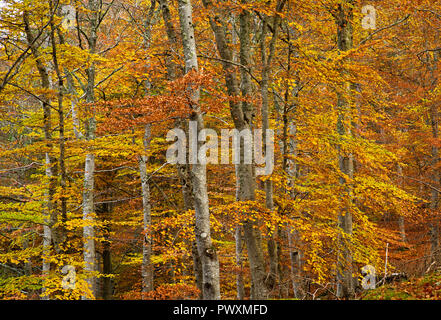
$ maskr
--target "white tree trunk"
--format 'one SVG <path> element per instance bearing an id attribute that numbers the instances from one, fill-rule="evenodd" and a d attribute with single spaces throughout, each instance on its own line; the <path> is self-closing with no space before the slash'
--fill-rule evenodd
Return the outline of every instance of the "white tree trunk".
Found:
<path id="1" fill-rule="evenodd" d="M 288 236 L 290 260 L 291 274 L 294 297 L 300 299 L 304 297 L 304 286 L 302 276 L 302 271 L 303 267 L 302 260 L 302 253 L 299 247 L 300 243 L 300 234 L 296 230 L 288 229 Z M 297 156 L 297 126 L 291 121 L 288 126 L 289 137 L 287 146 L 289 154 L 295 157 Z M 290 187 L 293 187 L 296 178 L 298 174 L 297 170 L 298 170 L 296 161 L 293 159 L 287 159 L 287 171 L 289 178 L 289 183 Z M 290 195 L 293 199 L 295 197 L 294 193 L 291 190 Z"/>
<path id="2" fill-rule="evenodd" d="M 197 248 L 201 259 L 203 279 L 203 299 L 220 299 L 219 270 L 219 265 L 216 251 L 212 244 L 211 235 L 209 207 L 206 180 L 206 164 L 197 163 L 192 165 L 191 171 L 192 179 L 195 213 L 195 227 Z M 185 71 L 187 73 L 193 70 L 198 72 L 198 65 L 195 40 L 192 19 L 192 6 L 190 0 L 178 0 L 178 6 L 185 60 Z M 197 123 L 197 134 L 204 128 L 204 123 L 200 109 L 197 104 L 199 100 L 199 90 L 190 86 L 193 113 L 190 119 Z"/>
<path id="3" fill-rule="evenodd" d="M 96 297 L 96 275 L 90 274 L 97 271 L 96 261 L 94 224 L 95 220 L 94 203 L 94 185 L 95 155 L 87 152 L 85 160 L 84 186 L 83 195 L 83 219 L 85 223 L 83 230 L 83 242 L 84 270 L 87 276 L 86 280 L 94 297 Z M 89 53 L 94 54 L 96 50 L 97 34 L 99 15 L 99 2 L 96 0 L 89 0 L 88 4 L 88 8 L 91 12 L 89 19 L 89 32 L 88 37 Z M 85 94 L 87 103 L 93 103 L 95 100 L 94 92 L 95 82 L 95 64 L 92 62 L 86 73 L 88 78 L 86 92 Z M 96 125 L 94 115 L 86 121 L 86 138 L 89 142 L 95 139 L 95 131 Z M 81 299 L 88 299 L 85 295 Z"/>
<path id="4" fill-rule="evenodd" d="M 50 215 L 52 210 L 51 207 L 51 200 L 48 193 L 46 194 L 47 200 L 47 206 L 46 204 L 48 216 L 45 220 L 45 224 L 43 228 L 43 258 L 42 273 L 44 277 L 48 277 L 50 272 L 50 267 L 51 265 L 49 261 L 50 249 L 51 244 L 52 240 L 52 236 L 51 227 L 49 226 L 50 222 Z M 46 175 L 50 180 L 52 177 L 51 161 L 48 152 L 45 156 L 46 158 Z M 49 300 L 49 296 L 44 296 L 43 300 Z M 45 293 L 45 289 L 43 286 L 42 292 Z"/>
<path id="5" fill-rule="evenodd" d="M 83 247 L 84 263 L 84 270 L 87 276 L 86 280 L 92 293 L 95 295 L 96 287 L 96 279 L 95 275 L 89 274 L 96 271 L 95 235 L 93 224 L 95 220 L 94 213 L 94 201 L 93 197 L 94 193 L 94 181 L 95 159 L 94 155 L 90 153 L 86 154 L 84 180 L 83 203 L 83 219 L 86 224 L 83 229 L 83 233 L 84 243 Z M 87 299 L 85 295 L 82 299 Z"/>

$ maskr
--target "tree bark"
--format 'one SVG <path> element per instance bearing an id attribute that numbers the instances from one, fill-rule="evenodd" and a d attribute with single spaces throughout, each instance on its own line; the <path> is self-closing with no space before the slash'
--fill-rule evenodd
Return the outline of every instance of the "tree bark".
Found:
<path id="1" fill-rule="evenodd" d="M 151 135 L 151 127 L 149 123 L 145 127 L 145 131 L 143 139 L 144 149 L 144 155 L 139 155 L 139 163 L 142 191 L 143 213 L 143 230 L 146 232 L 143 238 L 143 251 L 142 272 L 142 292 L 148 292 L 153 290 L 153 280 L 154 276 L 153 271 L 153 266 L 151 262 L 152 249 L 151 224 L 151 212 L 150 191 L 149 178 L 147 173 L 148 151 L 150 147 Z"/>
<path id="2" fill-rule="evenodd" d="M 211 239 L 210 217 L 206 178 L 206 165 L 197 161 L 191 168 L 191 173 L 193 192 L 193 196 L 195 211 L 195 220 L 196 242 L 202 266 L 203 282 L 202 290 L 203 294 L 203 299 L 215 300 L 220 298 L 219 271 L 219 264 L 217 254 Z M 185 72 L 198 71 L 198 65 L 192 17 L 192 6 L 190 0 L 179 0 L 178 5 L 180 22 L 184 52 L 185 64 Z M 199 137 L 199 133 L 204 127 L 204 123 L 201 111 L 198 105 L 199 99 L 199 90 L 190 85 L 189 89 L 192 113 L 191 118 L 196 124 L 195 132 Z"/>
<path id="3" fill-rule="evenodd" d="M 238 270 L 237 273 L 236 277 L 237 297 L 238 300 L 244 300 L 245 296 L 245 291 L 243 273 L 243 253 L 242 255 L 243 247 L 243 227 L 239 225 L 240 226 L 236 226 L 235 235 L 235 242 L 236 262 L 236 266 Z"/>
<path id="4" fill-rule="evenodd" d="M 146 124 L 144 129 L 143 144 L 145 153 L 138 156 L 142 191 L 143 213 L 143 229 L 144 233 L 142 254 L 143 258 L 141 269 L 142 279 L 142 293 L 151 292 L 154 288 L 154 268 L 151 261 L 153 242 L 151 234 L 151 202 L 149 178 L 147 171 L 147 163 L 149 159 L 148 153 L 150 148 L 151 140 L 151 124 Z M 143 35 L 144 41 L 144 46 L 147 51 L 150 47 L 151 43 L 151 29 L 156 5 L 156 1 L 152 1 L 147 17 L 144 22 L 144 26 L 145 26 Z M 151 87 L 151 83 L 148 78 L 145 82 L 145 86 L 146 94 L 150 94 Z M 147 56 L 146 68 L 149 69 L 149 59 Z"/>
<path id="5" fill-rule="evenodd" d="M 406 243 L 407 241 L 405 225 L 405 220 L 403 215 L 402 217 L 401 213 L 398 218 L 398 222 L 400 233 L 401 239 L 403 243 Z M 399 165 L 397 166 L 399 178 L 399 186 L 402 187 L 403 187 L 403 180 L 402 175 L 403 177 L 402 167 Z"/>
<path id="6" fill-rule="evenodd" d="M 176 78 L 177 67 L 173 60 L 173 53 L 176 49 L 175 47 L 177 42 L 177 38 L 175 29 L 173 25 L 170 11 L 168 3 L 168 0 L 160 0 L 160 6 L 163 19 L 166 30 L 167 35 L 169 44 L 169 48 L 166 52 L 166 62 L 167 68 L 168 80 L 171 81 L 175 80 Z"/>
<path id="7" fill-rule="evenodd" d="M 303 254 L 299 247 L 301 241 L 299 232 L 290 228 L 288 232 L 289 251 L 290 259 L 291 277 L 294 295 L 295 298 L 300 299 L 304 298 L 305 292 L 303 277 Z M 287 145 L 289 154 L 295 157 L 297 156 L 297 142 L 296 138 L 297 130 L 297 126 L 291 122 L 288 126 L 289 137 Z M 292 188 L 298 173 L 297 163 L 292 159 L 287 159 L 286 165 L 287 165 L 286 171 L 290 179 L 289 183 Z M 291 199 L 295 197 L 294 192 L 290 192 Z"/>
<path id="8" fill-rule="evenodd" d="M 280 20 L 279 15 L 276 14 L 273 19 L 273 35 L 269 44 L 269 52 L 267 53 L 266 41 L 268 26 L 268 18 L 265 14 L 262 23 L 261 43 L 260 44 L 261 48 L 262 78 L 260 83 L 262 102 L 261 108 L 262 120 L 262 139 L 263 145 L 262 149 L 266 150 L 267 129 L 270 129 L 269 122 L 269 89 L 271 65 L 275 51 L 275 47 L 278 37 Z M 271 238 L 267 241 L 268 252 L 270 260 L 270 273 L 267 282 L 269 289 L 274 289 L 276 285 L 279 267 L 278 256 L 278 245 L 274 238 L 277 234 L 273 234 Z M 273 186 L 271 178 L 264 181 L 264 187 L 266 198 L 266 208 L 272 211 L 274 209 L 273 192 Z M 277 2 L 276 12 L 280 12 L 281 11 L 285 2 L 283 0 Z M 268 161 L 273 161 L 273 159 L 269 159 L 265 157 Z M 266 163 L 266 167 L 270 164 Z"/>
<path id="9" fill-rule="evenodd" d="M 58 122 L 59 140 L 59 159 L 58 159 L 60 175 L 60 183 L 61 193 L 60 197 L 61 211 L 61 225 L 58 234 L 60 242 L 63 242 L 63 246 L 65 249 L 67 240 L 65 226 L 67 218 L 67 200 L 65 195 L 66 191 L 67 175 L 65 163 L 65 125 L 63 105 L 64 93 L 65 89 L 63 79 L 59 65 L 55 37 L 55 27 L 53 22 L 51 19 L 50 26 L 50 39 L 52 46 L 52 59 L 53 65 L 57 78 L 57 93 L 58 111 L 57 109 L 59 124 Z M 52 0 L 50 2 L 50 8 L 52 12 L 54 10 Z"/>
<path id="10" fill-rule="evenodd" d="M 345 177 L 340 178 L 340 183 L 344 188 L 345 192 L 342 199 L 343 207 L 340 212 L 338 218 L 338 225 L 341 230 L 340 243 L 341 252 L 339 253 L 337 271 L 337 297 L 342 298 L 350 298 L 354 296 L 354 288 L 352 276 L 352 254 L 346 238 L 352 236 L 352 215 L 349 203 L 352 201 L 352 193 L 350 184 L 347 180 L 353 178 L 354 168 L 352 154 L 344 154 L 339 147 L 338 154 L 339 152 L 338 161 L 340 170 Z M 338 5 L 336 16 L 337 28 L 337 37 L 338 47 L 340 51 L 347 51 L 353 48 L 353 28 L 352 24 L 353 18 L 353 10 L 354 0 L 345 0 L 344 3 Z M 351 122 L 349 119 L 350 115 L 349 105 L 343 94 L 339 94 L 338 101 L 338 114 L 337 131 L 339 135 L 343 137 L 352 135 Z M 350 83 L 345 83 L 344 87 L 345 94 L 350 94 Z"/>
<path id="11" fill-rule="evenodd" d="M 167 0 L 160 0 L 160 6 L 170 48 L 166 53 L 167 73 L 167 77 L 169 81 L 174 81 L 177 76 L 177 66 L 172 57 L 173 52 L 176 50 L 176 46 L 177 38 L 175 29 L 171 19 L 170 11 Z M 184 211 L 190 210 L 193 206 L 194 202 L 192 194 L 192 185 L 189 164 L 176 164 L 177 173 L 181 185 L 184 205 Z M 203 299 L 203 290 L 202 283 L 203 281 L 201 261 L 197 247 L 196 240 L 190 245 L 192 246 L 193 266 L 196 287 L 199 289 L 199 299 Z M 188 128 L 180 120 L 178 125 L 188 134 Z M 187 147 L 187 160 L 188 158 L 188 145 Z"/>
<path id="12" fill-rule="evenodd" d="M 46 207 L 48 218 L 45 222 L 43 233 L 43 257 L 42 274 L 47 277 L 50 271 L 51 265 L 48 260 L 50 253 L 50 247 L 53 242 L 56 251 L 58 248 L 58 238 L 53 226 L 57 223 L 58 217 L 56 205 L 54 198 L 56 187 L 57 164 L 56 159 L 52 156 L 51 152 L 53 148 L 52 139 L 51 108 L 51 101 L 45 94 L 41 97 L 43 112 L 43 127 L 45 144 L 48 151 L 45 154 L 46 176 L 49 180 L 49 184 L 47 192 Z M 29 13 L 25 11 L 23 14 L 23 20 L 25 28 L 26 39 L 33 55 L 40 78 L 41 83 L 41 87 L 48 90 L 52 86 L 47 68 L 44 64 L 43 60 L 36 44 L 34 40 L 34 36 L 29 21 Z M 43 294 L 46 289 L 43 286 Z M 45 300 L 50 299 L 46 295 Z"/>
<path id="13" fill-rule="evenodd" d="M 209 22 L 215 36 L 217 49 L 221 58 L 224 71 L 227 90 L 230 97 L 238 98 L 241 94 L 244 96 L 251 95 L 251 81 L 246 68 L 249 68 L 250 54 L 250 15 L 248 11 L 243 11 L 240 16 L 240 63 L 242 64 L 241 73 L 241 91 L 239 88 L 235 67 L 231 62 L 233 58 L 233 53 L 227 41 L 224 28 L 225 23 L 221 17 L 215 10 L 211 0 L 203 0 L 204 6 L 210 11 Z M 252 284 L 251 299 L 266 299 L 268 296 L 268 289 L 265 282 L 267 276 L 259 234 L 251 221 L 245 221 L 243 226 L 244 232 L 244 237 L 247 248 Z M 253 169 L 253 165 L 243 163 L 243 141 L 241 141 L 241 160 L 237 167 L 238 190 L 237 197 L 239 201 L 255 201 L 255 181 Z M 231 115 L 236 129 L 240 131 L 244 129 L 252 129 L 252 105 L 246 102 L 241 104 L 231 99 L 229 102 Z"/>
<path id="14" fill-rule="evenodd" d="M 245 286 L 243 268 L 243 248 L 244 244 L 243 233 L 243 225 L 237 225 L 235 231 L 235 254 L 237 271 L 236 278 L 236 290 L 238 300 L 243 300 L 245 297 Z M 236 29 L 237 19 L 233 13 L 231 17 L 231 22 L 233 26 L 232 37 L 232 43 L 235 47 L 238 43 L 238 33 Z M 235 165 L 236 187 L 236 200 L 239 201 L 239 182 L 238 165 Z M 233 52 L 232 59 L 234 63 L 238 63 L 238 56 L 236 52 Z"/>
<path id="15" fill-rule="evenodd" d="M 89 150 L 85 158 L 85 168 L 83 194 L 83 219 L 85 223 L 83 230 L 83 237 L 84 241 L 83 248 L 84 261 L 85 263 L 84 270 L 87 276 L 86 281 L 94 297 L 96 297 L 96 275 L 94 274 L 97 270 L 96 263 L 95 240 L 95 232 L 93 224 L 95 220 L 94 205 L 94 182 L 95 160 L 95 155 Z M 99 3 L 97 0 L 89 0 L 88 5 L 90 12 L 88 42 L 90 54 L 94 54 L 96 50 L 97 34 L 99 14 L 98 15 Z M 86 70 L 87 76 L 87 86 L 85 96 L 87 104 L 95 101 L 94 89 L 95 85 L 95 63 L 91 62 L 90 67 Z M 85 138 L 89 141 L 95 140 L 95 131 L 96 125 L 93 113 L 86 121 Z M 81 299 L 85 300 L 90 299 L 84 295 Z"/>
<path id="16" fill-rule="evenodd" d="M 436 216 L 430 224 L 431 251 L 432 258 L 437 264 L 441 261 L 439 233 L 439 226 L 438 222 L 439 220 Z M 432 106 L 430 112 L 431 123 L 432 131 L 432 135 L 434 139 L 439 139 L 438 111 L 436 106 Z M 439 206 L 439 191 L 432 189 L 431 193 L 430 202 L 430 208 L 433 213 L 435 213 Z M 439 161 L 439 148 L 433 144 L 431 152 L 433 165 L 435 168 Z M 431 179 L 434 185 L 437 186 L 440 184 L 440 174 L 438 169 L 433 169 Z"/>

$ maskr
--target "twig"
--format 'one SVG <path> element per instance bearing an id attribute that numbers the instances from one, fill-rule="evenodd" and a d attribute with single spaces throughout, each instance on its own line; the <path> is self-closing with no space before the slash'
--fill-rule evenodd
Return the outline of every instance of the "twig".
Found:
<path id="1" fill-rule="evenodd" d="M 382 282 L 384 286 L 386 280 L 387 272 L 388 256 L 388 249 L 389 243 L 387 243 L 386 246 L 385 263 L 384 277 L 383 278 L 379 283 Z"/>
<path id="2" fill-rule="evenodd" d="M 363 44 L 367 41 L 371 39 L 374 35 L 382 31 L 393 27 L 399 24 L 400 24 L 408 19 L 411 15 L 409 13 L 408 15 L 403 18 L 404 19 L 399 20 L 392 24 L 379 29 L 374 32 L 372 32 L 369 36 L 364 39 L 360 41 L 359 46 Z"/>

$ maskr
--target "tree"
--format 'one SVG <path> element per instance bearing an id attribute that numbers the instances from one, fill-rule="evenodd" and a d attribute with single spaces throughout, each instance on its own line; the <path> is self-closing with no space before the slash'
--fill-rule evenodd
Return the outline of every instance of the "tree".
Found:
<path id="1" fill-rule="evenodd" d="M 217 254 L 211 239 L 210 216 L 206 183 L 206 165 L 203 163 L 193 163 L 191 169 L 192 188 L 195 212 L 196 227 L 195 228 L 197 249 L 201 260 L 202 272 L 202 295 L 203 299 L 220 299 L 219 274 L 219 264 Z M 193 72 L 198 72 L 198 66 L 195 37 L 192 19 L 192 8 L 190 0 L 179 0 L 179 14 L 185 61 L 185 70 L 187 74 Z M 198 105 L 200 92 L 189 83 L 189 101 L 192 111 L 191 120 L 195 125 L 190 125 L 190 130 L 194 130 L 198 137 L 204 127 L 204 123 L 200 108 Z"/>

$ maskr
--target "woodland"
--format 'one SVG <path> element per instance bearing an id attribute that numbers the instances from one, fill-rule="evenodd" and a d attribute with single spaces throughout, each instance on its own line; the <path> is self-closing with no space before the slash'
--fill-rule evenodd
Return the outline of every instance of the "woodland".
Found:
<path id="1" fill-rule="evenodd" d="M 440 118 L 441 92 L 441 1 L 434 0 L 0 0 L 0 300 L 220 300 L 256 300 L 441 299 L 440 195 L 441 191 Z M 191 122 L 196 124 L 196 131 L 263 129 L 263 142 L 272 129 L 273 171 L 265 175 L 256 175 L 260 163 L 172 163 L 167 160 L 168 132 L 176 127 L 188 135 Z"/>

